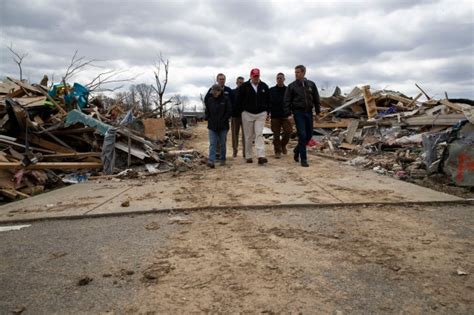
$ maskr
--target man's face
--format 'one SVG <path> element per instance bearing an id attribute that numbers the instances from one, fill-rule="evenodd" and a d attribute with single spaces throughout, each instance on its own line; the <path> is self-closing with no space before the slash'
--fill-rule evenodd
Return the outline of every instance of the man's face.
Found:
<path id="1" fill-rule="evenodd" d="M 284 84 L 285 79 L 284 75 L 283 75 L 280 74 L 276 76 L 276 81 L 277 85 L 281 85 L 280 86 Z"/>
<path id="2" fill-rule="evenodd" d="M 221 92 L 221 91 L 216 90 L 212 90 L 211 92 L 214 98 L 218 98 L 220 96 Z"/>
<path id="3" fill-rule="evenodd" d="M 226 81 L 226 77 L 223 75 L 221 75 L 217 77 L 217 83 L 221 86 L 223 87 L 224 86 Z"/>
<path id="4" fill-rule="evenodd" d="M 258 84 L 260 80 L 259 76 L 255 76 L 251 78 L 252 83 L 254 84 Z"/>
<path id="5" fill-rule="evenodd" d="M 240 78 L 241 79 L 237 79 L 236 82 L 236 86 L 239 87 L 243 84 L 244 80 Z"/>
<path id="6" fill-rule="evenodd" d="M 298 80 L 302 80 L 304 78 L 305 74 L 300 68 L 296 68 L 295 71 L 295 78 Z"/>

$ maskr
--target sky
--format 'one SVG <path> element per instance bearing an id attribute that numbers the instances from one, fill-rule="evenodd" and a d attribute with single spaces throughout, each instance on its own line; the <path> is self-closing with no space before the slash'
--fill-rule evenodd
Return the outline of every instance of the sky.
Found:
<path id="1" fill-rule="evenodd" d="M 19 71 L 7 47 L 12 46 L 15 51 L 28 54 L 22 62 L 23 76 L 31 82 L 39 82 L 45 73 L 57 80 L 64 74 L 75 51 L 87 59 L 96 59 L 95 67 L 89 67 L 70 80 L 84 84 L 90 82 L 98 73 L 109 70 L 124 71 L 122 78 L 136 77 L 132 83 L 154 84 L 153 69 L 160 53 L 169 60 L 169 84 L 165 95 L 171 96 L 177 93 L 188 97 L 194 103 L 213 83 L 218 72 L 227 75 L 227 85 L 234 89 L 236 76 L 249 77 L 250 70 L 255 67 L 261 69 L 261 79 L 270 86 L 274 86 L 276 73 L 283 72 L 286 76 L 286 85 L 294 80 L 294 67 L 300 63 L 307 67 L 307 78 L 314 81 L 320 90 L 331 91 L 337 85 L 347 94 L 355 86 L 370 84 L 372 90 L 387 89 L 399 91 L 411 97 L 418 95 L 417 83 L 432 97 L 443 98 L 446 91 L 450 98 L 459 97 L 474 99 L 474 1 L 414 0 L 292 1 L 179 1 L 145 1 L 63 0 L 59 1 L 33 0 L 0 0 L 0 77 L 10 76 L 19 77 Z"/>

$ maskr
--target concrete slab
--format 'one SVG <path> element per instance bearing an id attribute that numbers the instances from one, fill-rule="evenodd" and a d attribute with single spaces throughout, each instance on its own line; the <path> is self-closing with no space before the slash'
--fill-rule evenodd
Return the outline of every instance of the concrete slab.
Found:
<path id="1" fill-rule="evenodd" d="M 291 155 L 276 159 L 272 158 L 271 147 L 267 145 L 269 164 L 261 167 L 255 163 L 249 164 L 241 157 L 228 159 L 226 166 L 209 169 L 204 167 L 175 176 L 167 174 L 136 180 L 89 182 L 75 185 L 9 204 L 0 207 L 0 222 L 7 222 L 46 218 L 125 213 L 139 211 L 230 206 L 326 204 L 412 202 L 434 202 L 457 201 L 464 199 L 374 173 L 369 170 L 363 170 L 332 160 L 311 156 L 309 160 L 310 168 L 303 168 L 294 162 Z M 199 150 L 204 151 L 207 144 L 205 139 L 196 139 L 194 143 Z M 121 207 L 122 202 L 128 200 L 130 204 L 128 207 Z"/>

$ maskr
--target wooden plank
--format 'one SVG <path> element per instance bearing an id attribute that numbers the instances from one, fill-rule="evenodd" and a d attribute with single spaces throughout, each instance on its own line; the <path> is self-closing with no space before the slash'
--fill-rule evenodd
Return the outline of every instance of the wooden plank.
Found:
<path id="1" fill-rule="evenodd" d="M 424 116 L 416 117 L 411 117 L 403 120 L 404 123 L 411 126 L 434 125 L 441 126 L 451 126 L 457 123 L 461 120 L 466 119 L 465 115 L 461 114 L 449 114 L 447 115 Z"/>
<path id="2" fill-rule="evenodd" d="M 371 119 L 375 119 L 375 118 L 377 114 L 377 108 L 376 103 L 374 98 L 370 92 L 370 85 L 366 85 L 362 87 L 363 94 L 368 117 L 369 121 Z"/>
<path id="3" fill-rule="evenodd" d="M 166 133 L 165 122 L 163 118 L 149 118 L 143 120 L 145 136 L 150 139 L 156 141 L 162 141 L 166 135 Z"/>
<path id="4" fill-rule="evenodd" d="M 339 148 L 353 150 L 357 148 L 357 145 L 346 143 L 342 142 L 344 143 L 342 143 L 337 147 Z"/>
<path id="5" fill-rule="evenodd" d="M 6 197 L 12 199 L 10 200 L 15 200 L 17 197 L 18 196 L 25 198 L 31 197 L 30 196 L 24 193 L 17 191 L 13 189 L 0 189 L 0 194 L 4 195 Z"/>
<path id="6" fill-rule="evenodd" d="M 347 133 L 345 138 L 347 142 L 347 143 L 351 144 L 353 140 L 353 138 L 357 130 L 359 125 L 359 121 L 357 120 L 351 120 L 351 121 L 348 127 L 347 128 Z"/>
<path id="7" fill-rule="evenodd" d="M 357 97 L 347 102 L 335 109 L 330 112 L 329 114 L 331 114 L 337 111 L 341 110 L 350 106 L 354 105 L 363 100 L 363 97 L 361 96 L 359 97 Z"/>
<path id="8" fill-rule="evenodd" d="M 423 93 L 419 93 L 407 106 L 409 108 L 414 105 L 417 100 L 423 95 Z"/>
<path id="9" fill-rule="evenodd" d="M 0 169 L 59 169 L 83 169 L 102 168 L 102 163 L 98 162 L 37 162 L 39 163 L 29 165 L 25 167 L 19 162 L 0 162 Z"/>
<path id="10" fill-rule="evenodd" d="M 143 151 L 132 147 L 130 150 L 130 154 L 138 158 L 143 160 L 144 158 L 149 157 L 149 155 Z M 115 144 L 115 148 L 119 149 L 127 153 L 128 153 L 128 146 L 126 143 L 120 142 L 116 142 Z"/>
<path id="11" fill-rule="evenodd" d="M 2 135 L 0 135 L 0 143 L 22 148 L 26 148 L 25 145 L 20 144 L 13 141 L 10 141 L 6 139 L 1 139 Z M 31 151 L 35 151 L 47 153 L 53 154 L 56 153 L 55 151 L 47 150 L 30 146 L 29 148 Z"/>
<path id="12" fill-rule="evenodd" d="M 75 153 L 76 151 L 72 149 L 67 148 L 52 142 L 46 140 L 33 134 L 29 134 L 28 136 L 28 140 L 29 142 L 46 149 L 54 151 L 56 153 Z M 21 137 L 24 138 L 24 135 Z"/>
<path id="13" fill-rule="evenodd" d="M 100 157 L 102 153 L 98 152 L 77 152 L 75 153 L 67 153 L 53 154 L 43 155 L 43 159 L 63 158 L 73 158 L 96 157 Z"/>
<path id="14" fill-rule="evenodd" d="M 13 82 L 17 85 L 24 89 L 37 94 L 42 94 L 39 88 L 33 86 L 29 84 L 23 82 L 19 80 L 14 79 L 9 77 L 7 77 L 7 79 Z"/>
<path id="15" fill-rule="evenodd" d="M 415 86 L 424 94 L 427 99 L 427 100 L 431 100 L 431 96 L 430 98 L 421 87 L 416 83 L 415 82 Z"/>
<path id="16" fill-rule="evenodd" d="M 397 101 L 401 102 L 405 105 L 406 105 L 410 104 L 413 100 L 408 98 L 402 97 L 398 95 L 390 93 L 388 93 L 384 96 L 387 98 Z"/>
<path id="17" fill-rule="evenodd" d="M 453 103 L 446 99 L 442 99 L 444 100 L 440 100 L 440 103 L 450 108 L 460 112 L 463 112 L 463 109 L 468 109 L 472 106 L 466 104 L 454 103 Z"/>
<path id="18" fill-rule="evenodd" d="M 47 98 L 44 96 L 36 96 L 32 97 L 29 97 L 13 98 L 13 100 L 21 105 L 21 106 L 26 107 L 44 106 L 44 102 L 45 102 Z"/>
<path id="19" fill-rule="evenodd" d="M 342 120 L 337 122 L 333 122 L 317 121 L 313 122 L 313 128 L 320 128 L 324 129 L 333 128 L 347 128 L 350 122 L 350 120 L 348 119 L 344 119 Z"/>

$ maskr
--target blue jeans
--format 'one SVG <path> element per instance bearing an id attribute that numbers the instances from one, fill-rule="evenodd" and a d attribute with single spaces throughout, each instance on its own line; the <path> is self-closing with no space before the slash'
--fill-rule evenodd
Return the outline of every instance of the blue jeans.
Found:
<path id="1" fill-rule="evenodd" d="M 214 163 L 216 159 L 216 150 L 217 144 L 219 141 L 220 147 L 220 160 L 225 162 L 226 158 L 226 139 L 228 130 L 222 130 L 217 132 L 212 130 L 208 129 L 209 143 L 209 162 Z"/>
<path id="2" fill-rule="evenodd" d="M 307 143 L 311 140 L 313 133 L 313 121 L 312 112 L 300 112 L 296 111 L 294 114 L 294 118 L 297 131 L 298 139 L 298 145 L 295 152 L 300 156 L 301 161 L 307 161 L 307 154 L 306 147 Z"/>

